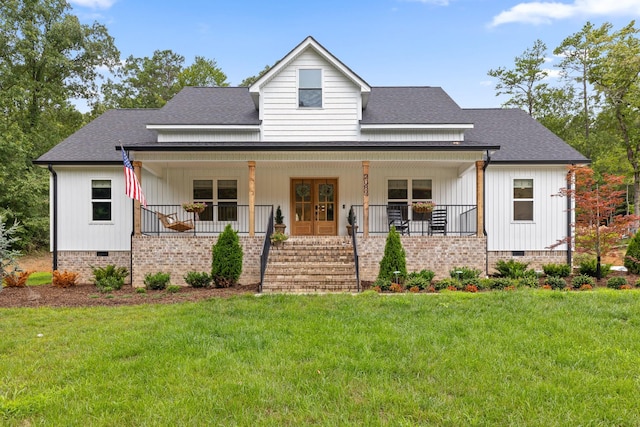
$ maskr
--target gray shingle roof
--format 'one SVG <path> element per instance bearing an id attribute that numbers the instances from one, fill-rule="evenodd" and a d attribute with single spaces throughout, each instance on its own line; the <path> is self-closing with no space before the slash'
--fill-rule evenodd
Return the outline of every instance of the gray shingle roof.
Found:
<path id="1" fill-rule="evenodd" d="M 152 143 L 157 140 L 156 131 L 146 130 L 146 123 L 157 113 L 157 109 L 122 109 L 120 110 L 109 110 L 77 131 L 39 158 L 36 163 L 40 164 L 55 163 L 70 163 L 79 162 L 83 163 L 102 162 L 122 162 L 122 156 L 115 148 L 119 144 L 127 145 L 134 143 Z"/>
<path id="2" fill-rule="evenodd" d="M 474 124 L 474 128 L 465 131 L 465 139 L 471 141 L 484 141 L 499 145 L 501 149 L 492 155 L 492 161 L 499 162 L 560 163 L 564 164 L 589 162 L 587 158 L 574 149 L 537 121 L 532 118 L 525 112 L 519 109 L 497 109 L 467 109 L 463 110 L 469 119 Z"/>
<path id="3" fill-rule="evenodd" d="M 223 125 L 260 125 L 259 117 L 247 88 L 243 87 L 186 87 L 173 97 L 166 105 L 161 108 L 156 116 L 149 124 L 192 125 L 204 125 L 208 124 Z"/>
<path id="4" fill-rule="evenodd" d="M 371 91 L 367 107 L 363 112 L 362 124 L 460 124 L 469 123 L 468 119 L 461 109 L 441 87 L 374 87 Z"/>
<path id="5" fill-rule="evenodd" d="M 473 123 L 475 127 L 466 131 L 464 142 L 454 146 L 451 141 L 431 142 L 426 141 L 400 142 L 336 141 L 332 143 L 323 142 L 197 143 L 158 143 L 155 131 L 147 130 L 146 124 L 197 125 L 259 125 L 259 118 L 247 88 L 185 88 L 161 109 L 110 110 L 85 126 L 56 146 L 37 160 L 37 164 L 121 162 L 121 155 L 114 148 L 122 143 L 126 147 L 142 150 L 191 150 L 196 151 L 241 150 L 309 150 L 314 149 L 331 150 L 387 150 L 391 149 L 428 150 L 456 150 L 493 148 L 500 146 L 493 156 L 495 162 L 561 163 L 584 162 L 588 160 L 520 109 L 462 109 L 439 87 L 380 87 L 372 89 L 369 105 L 363 113 L 362 124 L 464 124 Z"/>

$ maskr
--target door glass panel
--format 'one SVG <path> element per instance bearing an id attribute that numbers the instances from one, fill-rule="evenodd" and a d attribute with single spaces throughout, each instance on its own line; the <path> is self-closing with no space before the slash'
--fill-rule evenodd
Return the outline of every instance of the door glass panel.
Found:
<path id="1" fill-rule="evenodd" d="M 295 184 L 294 190 L 295 194 L 295 202 L 296 221 L 311 221 L 312 210 L 311 189 L 311 183 L 300 182 Z"/>
<path id="2" fill-rule="evenodd" d="M 318 185 L 318 220 L 323 221 L 334 221 L 334 204 L 335 196 L 334 185 L 332 184 L 323 183 Z"/>

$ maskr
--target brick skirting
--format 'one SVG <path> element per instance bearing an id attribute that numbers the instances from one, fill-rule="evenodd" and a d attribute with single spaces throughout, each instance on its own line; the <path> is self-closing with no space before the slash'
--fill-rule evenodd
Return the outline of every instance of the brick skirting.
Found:
<path id="1" fill-rule="evenodd" d="M 118 267 L 125 267 L 130 271 L 131 253 L 128 251 L 58 251 L 58 262 L 57 269 L 60 271 L 74 272 L 79 274 L 77 281 L 79 283 L 91 283 L 93 278 L 92 267 L 104 267 L 108 265 L 114 265 Z M 124 279 L 126 284 L 130 284 L 130 276 Z"/>
<path id="2" fill-rule="evenodd" d="M 528 268 L 541 271 L 544 264 L 556 263 L 557 264 L 567 264 L 567 252 L 563 250 L 547 251 L 522 251 L 523 255 L 516 255 L 511 251 L 492 251 L 488 252 L 489 268 L 489 274 L 492 274 L 496 272 L 495 267 L 497 260 L 503 260 L 507 261 L 513 259 L 516 261 L 524 263 L 528 263 Z"/>

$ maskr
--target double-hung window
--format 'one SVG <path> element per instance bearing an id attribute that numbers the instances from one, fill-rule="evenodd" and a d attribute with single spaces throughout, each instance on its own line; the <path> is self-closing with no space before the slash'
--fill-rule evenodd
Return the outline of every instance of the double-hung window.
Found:
<path id="1" fill-rule="evenodd" d="M 513 179 L 513 217 L 514 221 L 533 221 L 533 179 Z"/>
<path id="2" fill-rule="evenodd" d="M 238 189 L 237 180 L 225 179 L 217 180 L 207 179 L 193 180 L 193 198 L 194 202 L 203 202 L 207 204 L 206 209 L 199 215 L 199 219 L 203 221 L 237 221 L 238 213 L 237 214 Z M 217 204 L 217 208 L 215 212 L 218 218 L 214 218 L 214 211 L 213 206 Z"/>
<path id="3" fill-rule="evenodd" d="M 300 69 L 298 75 L 298 103 L 299 107 L 310 108 L 322 108 L 322 71 L 319 69 Z"/>
<path id="4" fill-rule="evenodd" d="M 111 185 L 111 180 L 92 180 L 91 185 L 92 221 L 111 221 L 112 217 Z"/>
<path id="5" fill-rule="evenodd" d="M 413 203 L 431 201 L 432 197 L 432 179 L 388 179 L 388 206 L 395 206 L 402 211 L 402 219 L 408 219 L 409 211 L 409 206 Z M 416 213 L 412 213 L 414 220 L 421 220 L 427 214 Z"/>

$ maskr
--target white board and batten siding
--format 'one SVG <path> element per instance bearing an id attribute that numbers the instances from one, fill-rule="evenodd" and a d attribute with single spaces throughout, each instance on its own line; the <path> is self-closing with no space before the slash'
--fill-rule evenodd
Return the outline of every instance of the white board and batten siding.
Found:
<path id="1" fill-rule="evenodd" d="M 267 141 L 356 141 L 359 137 L 359 121 L 361 117 L 362 104 L 360 88 L 313 51 L 308 50 L 295 59 L 290 65 L 262 88 L 260 99 L 260 118 L 262 122 L 262 140 Z M 323 85 L 322 90 L 322 108 L 298 108 L 298 69 L 321 69 Z"/>
<path id="2" fill-rule="evenodd" d="M 105 167 L 92 168 L 76 167 L 57 167 L 58 209 L 57 223 L 58 227 L 58 251 L 115 251 L 130 250 L 130 236 L 132 229 L 132 223 L 133 201 L 125 195 L 124 184 L 124 174 L 122 166 Z M 92 180 L 111 180 L 111 221 L 92 221 Z M 53 181 L 49 187 L 53 192 Z M 53 233 L 51 235 L 51 245 L 53 245 Z M 50 227 L 52 233 L 54 227 Z"/>
<path id="3" fill-rule="evenodd" d="M 486 206 L 485 223 L 488 235 L 488 251 L 541 251 L 548 250 L 551 245 L 564 238 L 567 234 L 567 198 L 557 196 L 560 189 L 566 186 L 566 167 L 562 165 L 538 166 L 514 166 L 490 165 L 486 172 Z M 534 191 L 533 206 L 533 221 L 513 221 L 513 183 L 514 179 L 532 179 Z M 560 245 L 555 250 L 566 250 L 566 245 Z"/>

